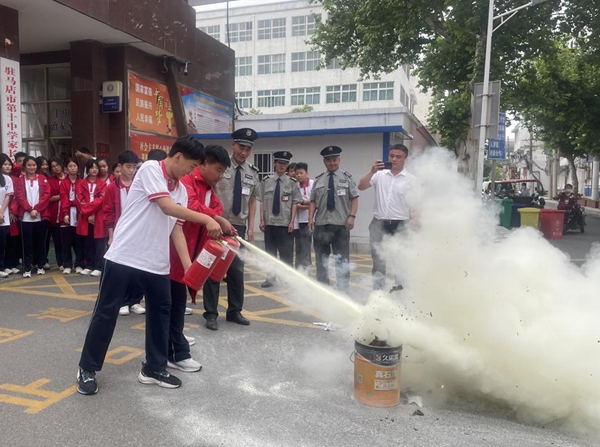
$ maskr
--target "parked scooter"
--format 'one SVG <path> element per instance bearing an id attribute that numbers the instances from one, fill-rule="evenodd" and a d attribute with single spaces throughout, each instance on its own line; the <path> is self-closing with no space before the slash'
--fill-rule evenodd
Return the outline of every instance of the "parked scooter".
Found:
<path id="1" fill-rule="evenodd" d="M 578 203 L 578 199 L 582 198 L 582 194 L 576 194 L 568 191 L 564 191 L 554 199 L 559 201 L 557 209 L 565 211 L 563 234 L 570 230 L 580 230 L 581 234 L 585 232 L 585 208 Z"/>

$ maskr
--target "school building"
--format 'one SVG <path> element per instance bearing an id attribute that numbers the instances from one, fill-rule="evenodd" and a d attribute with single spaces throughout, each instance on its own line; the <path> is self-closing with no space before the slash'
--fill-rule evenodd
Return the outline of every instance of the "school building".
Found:
<path id="1" fill-rule="evenodd" d="M 116 154 L 125 149 L 133 149 L 143 158 L 148 150 L 155 147 L 169 148 L 176 137 L 192 131 L 211 132 L 231 132 L 233 121 L 234 84 L 234 52 L 196 28 L 196 10 L 184 0 L 13 0 L 0 0 L 0 146 L 2 151 L 11 155 L 22 150 L 36 156 L 70 156 L 74 148 L 88 147 L 94 155 L 116 159 Z"/>

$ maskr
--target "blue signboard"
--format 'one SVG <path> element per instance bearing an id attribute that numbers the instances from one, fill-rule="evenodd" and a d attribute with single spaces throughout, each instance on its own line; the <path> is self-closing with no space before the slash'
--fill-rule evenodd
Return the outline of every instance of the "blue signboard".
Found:
<path id="1" fill-rule="evenodd" d="M 102 100 L 102 112 L 106 113 L 115 112 L 120 112 L 121 110 L 121 103 L 120 99 L 122 99 L 118 96 L 113 96 L 115 97 L 103 97 Z"/>
<path id="2" fill-rule="evenodd" d="M 505 113 L 500 113 L 498 123 L 498 139 L 489 139 L 488 141 L 487 160 L 505 160 L 506 158 L 505 136 L 506 132 L 506 117 Z"/>

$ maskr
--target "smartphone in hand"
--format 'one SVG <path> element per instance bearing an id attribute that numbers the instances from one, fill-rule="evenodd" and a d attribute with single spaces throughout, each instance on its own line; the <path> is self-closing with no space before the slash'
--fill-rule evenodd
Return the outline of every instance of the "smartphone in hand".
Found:
<path id="1" fill-rule="evenodd" d="M 379 170 L 385 170 L 383 169 L 391 170 L 392 168 L 392 162 L 386 161 L 385 163 L 384 161 L 384 166 Z"/>

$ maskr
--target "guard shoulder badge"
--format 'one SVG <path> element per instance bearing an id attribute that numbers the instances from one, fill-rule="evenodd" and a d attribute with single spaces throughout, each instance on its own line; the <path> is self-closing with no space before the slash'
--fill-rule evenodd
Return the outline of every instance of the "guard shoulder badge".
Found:
<path id="1" fill-rule="evenodd" d="M 291 181 L 292 180 L 295 184 L 297 181 L 298 180 L 292 177 L 289 177 Z"/>
<path id="2" fill-rule="evenodd" d="M 322 173 L 316 176 L 315 179 L 315 180 L 321 177 L 326 173 L 324 172 L 322 172 Z"/>
<path id="3" fill-rule="evenodd" d="M 344 175 L 348 176 L 346 177 L 352 178 L 352 175 L 346 171 L 343 171 Z"/>
<path id="4" fill-rule="evenodd" d="M 257 173 L 261 172 L 260 171 L 259 168 L 254 165 L 250 164 L 251 169 L 252 169 Z"/>

